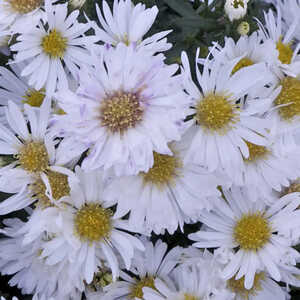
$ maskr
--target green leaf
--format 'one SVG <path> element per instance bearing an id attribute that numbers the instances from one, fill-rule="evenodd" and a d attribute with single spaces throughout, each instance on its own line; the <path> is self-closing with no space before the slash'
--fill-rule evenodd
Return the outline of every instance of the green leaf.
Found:
<path id="1" fill-rule="evenodd" d="M 197 16 L 197 15 L 191 4 L 185 0 L 179 0 L 181 1 L 175 0 L 164 0 L 165 3 L 172 9 L 180 15 L 184 17 L 186 17 Z"/>
<path id="2" fill-rule="evenodd" d="M 199 16 L 195 16 L 197 17 L 190 17 L 182 18 L 178 18 L 173 21 L 174 24 L 184 28 L 187 27 L 200 29 L 205 31 L 209 31 L 219 29 L 217 28 L 222 28 L 223 26 L 217 23 L 215 19 L 206 18 Z"/>

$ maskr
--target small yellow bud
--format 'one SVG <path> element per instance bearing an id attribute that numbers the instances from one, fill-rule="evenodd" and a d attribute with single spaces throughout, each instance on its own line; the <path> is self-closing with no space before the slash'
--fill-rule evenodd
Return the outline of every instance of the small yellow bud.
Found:
<path id="1" fill-rule="evenodd" d="M 248 34 L 250 30 L 250 26 L 248 22 L 244 21 L 240 23 L 237 29 L 237 32 L 241 35 L 243 36 Z"/>

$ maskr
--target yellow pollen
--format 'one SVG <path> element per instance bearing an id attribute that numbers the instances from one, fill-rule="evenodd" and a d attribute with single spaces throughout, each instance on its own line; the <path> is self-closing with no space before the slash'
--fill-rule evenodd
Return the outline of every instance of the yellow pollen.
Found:
<path id="1" fill-rule="evenodd" d="M 232 71 L 232 74 L 236 73 L 236 72 L 245 67 L 253 65 L 255 63 L 252 60 L 246 57 L 244 58 L 242 58 L 235 66 Z"/>
<path id="2" fill-rule="evenodd" d="M 246 162 L 255 162 L 261 159 L 267 158 L 266 157 L 269 153 L 270 155 L 270 150 L 266 147 L 265 146 L 257 145 L 247 141 L 244 142 L 247 144 L 249 151 L 249 157 L 246 159 L 245 157 L 244 160 Z"/>
<path id="3" fill-rule="evenodd" d="M 101 125 L 107 127 L 110 132 L 115 133 L 123 133 L 127 130 L 136 126 L 142 119 L 143 113 L 143 109 L 140 104 L 139 98 L 140 97 L 136 94 L 121 92 L 117 92 L 117 93 L 103 100 L 100 109 L 100 113 Z"/>
<path id="4" fill-rule="evenodd" d="M 201 300 L 199 298 L 193 295 L 185 293 L 184 296 L 184 300 Z"/>
<path id="5" fill-rule="evenodd" d="M 42 104 L 45 97 L 44 89 L 38 91 L 34 89 L 29 89 L 26 93 L 25 97 L 24 95 L 23 97 L 23 101 L 21 102 L 29 104 L 31 106 L 36 107 L 40 107 Z"/>
<path id="6" fill-rule="evenodd" d="M 282 88 L 280 93 L 275 101 L 275 105 L 287 105 L 278 108 L 279 113 L 282 118 L 287 121 L 292 119 L 296 116 L 300 116 L 300 80 L 296 78 L 291 77 L 287 77 L 282 80 L 280 84 Z"/>
<path id="7" fill-rule="evenodd" d="M 180 176 L 180 171 L 182 167 L 182 163 L 178 157 L 174 154 L 173 156 L 165 155 L 153 152 L 154 158 L 154 162 L 153 167 L 149 169 L 147 173 L 142 172 L 143 179 L 145 184 L 149 183 L 153 183 L 159 187 L 163 187 L 168 184 L 172 183 L 176 177 Z"/>
<path id="8" fill-rule="evenodd" d="M 67 38 L 63 37 L 61 33 L 55 29 L 52 29 L 49 34 L 43 37 L 42 40 L 41 45 L 45 53 L 52 58 L 63 58 L 64 55 L 67 47 Z"/>
<path id="9" fill-rule="evenodd" d="M 264 217 L 262 213 L 259 212 L 251 214 L 244 214 L 237 222 L 234 228 L 234 239 L 239 245 L 241 249 L 246 250 L 255 251 L 261 249 L 269 240 L 271 236 L 271 229 L 268 220 Z"/>
<path id="10" fill-rule="evenodd" d="M 155 290 L 154 278 L 151 276 L 149 277 L 147 276 L 141 279 L 136 283 L 132 286 L 131 291 L 129 295 L 129 298 L 132 299 L 138 298 L 143 299 L 143 289 L 144 287 L 148 287 L 153 289 Z"/>
<path id="11" fill-rule="evenodd" d="M 237 108 L 235 104 L 230 102 L 227 97 L 217 94 L 209 94 L 201 101 L 199 101 L 196 107 L 196 118 L 197 124 L 211 131 L 218 131 L 225 132 L 230 128 L 232 124 L 236 122 L 236 112 Z"/>
<path id="12" fill-rule="evenodd" d="M 12 11 L 17 13 L 24 14 L 28 13 L 38 8 L 42 5 L 43 1 L 44 0 L 6 0 L 4 1 L 8 4 Z"/>
<path id="13" fill-rule="evenodd" d="M 281 62 L 281 63 L 286 64 L 290 64 L 292 60 L 293 55 L 293 51 L 291 47 L 292 43 L 290 43 L 286 44 L 282 43 L 282 38 L 280 38 L 276 45 L 276 47 L 279 53 L 278 58 Z"/>
<path id="14" fill-rule="evenodd" d="M 89 203 L 78 210 L 74 220 L 75 226 L 75 233 L 79 236 L 81 240 L 89 242 L 98 242 L 104 239 L 109 237 L 111 232 L 112 227 L 112 223 L 111 219 L 112 213 L 109 209 L 102 208 L 99 204 L 93 203 Z"/>
<path id="15" fill-rule="evenodd" d="M 27 144 L 26 144 L 22 147 L 17 155 L 17 157 L 22 168 L 27 171 L 31 172 L 35 172 L 44 171 L 48 168 L 49 163 L 49 159 L 47 150 L 44 144 L 39 142 L 31 142 Z"/>
<path id="16" fill-rule="evenodd" d="M 254 281 L 253 285 L 251 289 L 246 289 L 244 285 L 244 276 L 241 278 L 237 280 L 233 277 L 227 281 L 227 285 L 229 289 L 233 292 L 237 294 L 242 298 L 246 300 L 249 300 L 249 297 L 257 295 L 258 292 L 262 290 L 262 286 L 261 283 L 265 278 L 265 274 L 262 272 L 255 274 Z"/>
<path id="17" fill-rule="evenodd" d="M 70 188 L 68 183 L 68 179 L 67 175 L 60 173 L 51 171 L 47 171 L 47 175 L 50 185 L 52 193 L 52 198 L 53 196 L 54 200 L 58 200 L 61 198 L 70 194 Z M 52 205 L 51 204 L 50 199 L 46 196 L 45 191 L 46 193 L 46 187 L 43 181 L 39 176 L 36 181 L 31 185 L 31 189 L 39 201 L 39 205 L 43 207 L 47 207 Z"/>

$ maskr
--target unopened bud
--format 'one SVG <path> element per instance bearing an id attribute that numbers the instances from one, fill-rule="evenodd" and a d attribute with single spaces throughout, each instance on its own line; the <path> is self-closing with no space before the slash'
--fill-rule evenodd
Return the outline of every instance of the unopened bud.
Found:
<path id="1" fill-rule="evenodd" d="M 242 35 L 246 35 L 248 34 L 250 30 L 250 26 L 248 22 L 247 22 L 244 21 L 240 23 L 237 29 L 237 31 L 240 35 L 244 36 Z"/>

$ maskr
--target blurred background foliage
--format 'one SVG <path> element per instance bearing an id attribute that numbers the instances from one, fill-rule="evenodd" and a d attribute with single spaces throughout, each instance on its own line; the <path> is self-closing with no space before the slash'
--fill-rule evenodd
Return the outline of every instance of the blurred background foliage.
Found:
<path id="1" fill-rule="evenodd" d="M 230 23 L 224 12 L 224 6 L 225 0 L 215 0 L 208 6 L 208 0 L 201 1 L 197 0 L 191 2 L 188 0 L 133 0 L 134 4 L 142 2 L 148 7 L 157 6 L 159 10 L 158 16 L 152 28 L 146 35 L 149 36 L 160 31 L 169 30 L 173 30 L 168 36 L 168 41 L 172 43 L 174 47 L 165 53 L 167 63 L 180 63 L 181 52 L 186 51 L 191 61 L 191 66 L 194 66 L 194 61 L 196 49 L 200 47 L 200 56 L 205 57 L 208 53 L 208 48 L 214 42 L 218 42 L 221 46 L 224 42 L 224 37 L 229 36 L 237 40 L 240 36 L 237 31 L 238 25 L 243 21 L 249 22 L 250 28 L 250 34 L 257 29 L 255 18 L 263 21 L 263 12 L 271 8 L 271 5 L 259 0 L 250 0 L 248 4 L 248 13 L 244 18 Z M 187 235 L 198 230 L 202 224 L 198 223 L 184 226 L 184 235 L 179 229 L 172 235 L 168 234 L 157 236 L 153 236 L 152 240 L 155 241 L 160 238 L 167 242 L 170 248 L 179 245 L 185 247 L 191 245 L 191 241 L 188 240 Z M 0 277 L 0 296 L 5 296 L 7 300 L 12 298 L 13 295 L 19 297 L 19 300 L 29 300 L 33 297 L 22 295 L 18 289 L 8 286 L 9 276 Z M 96 3 L 102 8 L 102 0 L 87 0 L 81 9 L 91 20 L 97 21 L 97 16 L 95 8 Z M 18 217 L 24 220 L 27 214 L 23 211 L 19 211 L 6 216 L 4 218 Z M 0 53 L 0 65 L 5 65 L 10 58 Z M 291 293 L 293 300 L 300 299 L 300 292 L 294 289 Z M 0 201 L 6 198 L 8 195 L 0 193 Z M 108 3 L 112 8 L 113 0 L 107 0 Z M 81 14 L 81 21 L 85 21 L 85 15 Z M 4 219 L 0 215 L 0 227 L 2 227 L 1 221 Z"/>

